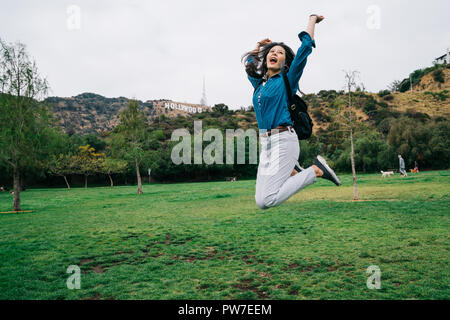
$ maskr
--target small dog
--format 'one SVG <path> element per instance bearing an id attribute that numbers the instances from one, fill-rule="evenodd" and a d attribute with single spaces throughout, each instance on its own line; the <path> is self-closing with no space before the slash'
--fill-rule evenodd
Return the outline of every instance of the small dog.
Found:
<path id="1" fill-rule="evenodd" d="M 391 175 L 394 175 L 394 172 L 393 171 L 389 171 L 387 172 L 381 171 L 382 175 L 383 178 Z"/>

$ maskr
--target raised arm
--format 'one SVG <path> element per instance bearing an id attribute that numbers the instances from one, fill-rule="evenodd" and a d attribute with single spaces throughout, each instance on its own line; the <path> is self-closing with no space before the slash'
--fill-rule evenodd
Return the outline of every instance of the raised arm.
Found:
<path id="1" fill-rule="evenodd" d="M 324 18 L 324 16 L 321 16 L 314 14 L 310 16 L 309 19 L 308 25 L 306 31 L 310 36 L 312 40 L 314 40 L 314 36 L 315 26 L 316 23 L 320 23 Z"/>
<path id="2" fill-rule="evenodd" d="M 321 22 L 324 18 L 323 16 L 311 15 L 307 26 L 306 31 L 301 32 L 298 36 L 302 43 L 302 44 L 298 50 L 296 55 L 287 74 L 290 85 L 292 90 L 292 94 L 296 93 L 298 89 L 298 83 L 301 77 L 307 61 L 307 58 L 312 51 L 312 47 L 316 47 L 314 39 L 315 24 Z"/>

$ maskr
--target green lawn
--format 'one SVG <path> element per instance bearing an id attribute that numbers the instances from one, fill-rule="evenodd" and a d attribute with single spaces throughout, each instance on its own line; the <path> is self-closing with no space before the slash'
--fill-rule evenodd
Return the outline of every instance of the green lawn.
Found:
<path id="1" fill-rule="evenodd" d="M 359 176 L 359 198 L 368 201 L 352 202 L 352 188 L 351 175 L 342 176 L 343 186 L 339 188 L 323 180 L 297 194 L 280 207 L 261 212 L 254 203 L 254 181 L 144 185 L 144 195 L 138 196 L 135 187 L 60 189 L 30 189 L 22 193 L 23 209 L 34 212 L 18 214 L 0 214 L 0 299 L 450 299 L 449 262 L 450 171 L 435 171 L 400 177 L 381 178 L 381 174 Z M 81 267 L 81 290 L 70 290 L 66 288 L 67 269 L 71 264 Z M 366 270 L 371 264 L 381 268 L 381 290 L 369 290 L 366 285 L 367 277 Z M 10 193 L 0 193 L 0 211 L 11 211 L 12 201 Z"/>

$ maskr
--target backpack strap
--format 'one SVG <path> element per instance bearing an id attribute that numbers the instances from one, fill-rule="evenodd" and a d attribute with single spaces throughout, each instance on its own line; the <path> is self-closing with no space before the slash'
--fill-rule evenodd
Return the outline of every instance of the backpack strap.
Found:
<path id="1" fill-rule="evenodd" d="M 289 81 L 285 72 L 282 73 L 285 85 L 285 89 L 286 88 L 289 101 L 289 106 L 292 106 L 294 104 L 293 97 L 291 89 L 289 82 Z"/>

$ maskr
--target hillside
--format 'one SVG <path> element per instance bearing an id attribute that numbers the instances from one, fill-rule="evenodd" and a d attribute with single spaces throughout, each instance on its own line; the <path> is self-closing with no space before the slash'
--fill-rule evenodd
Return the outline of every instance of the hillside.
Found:
<path id="1" fill-rule="evenodd" d="M 382 91 L 378 93 L 356 92 L 353 110 L 356 114 L 358 121 L 367 122 L 373 126 L 377 126 L 383 119 L 391 117 L 395 118 L 404 115 L 414 118 L 435 118 L 439 117 L 448 119 L 450 115 L 450 106 L 448 102 L 450 87 L 450 70 L 448 66 L 434 67 L 415 71 L 415 83 L 413 87 L 413 91 L 397 92 Z M 46 102 L 51 106 L 65 132 L 80 134 L 94 133 L 101 134 L 111 130 L 118 124 L 120 111 L 127 105 L 129 99 L 124 97 L 114 98 L 108 98 L 92 93 L 84 93 L 77 96 L 68 98 L 54 97 L 47 98 Z M 216 117 L 217 124 L 221 126 L 228 124 L 230 128 L 258 128 L 254 112 L 245 112 L 237 111 L 227 113 L 227 117 L 235 117 L 235 119 L 219 119 L 217 113 L 211 113 L 211 108 L 194 104 L 178 103 L 168 100 L 149 100 L 145 102 L 138 101 L 141 109 L 146 115 L 149 121 L 152 122 L 164 115 L 166 119 L 182 117 L 191 122 L 193 115 L 195 119 L 209 119 L 209 117 Z M 331 124 L 335 122 L 336 112 L 346 106 L 349 97 L 342 91 L 328 90 L 323 90 L 315 94 L 310 94 L 303 97 L 309 104 L 309 110 L 314 122 L 314 133 L 319 134 L 327 130 Z M 171 122 L 170 126 L 176 123 L 186 123 L 181 120 L 167 121 Z M 406 79 L 401 83 L 405 84 Z"/>
<path id="2" fill-rule="evenodd" d="M 99 133 L 111 130 L 118 124 L 119 118 L 119 113 L 127 104 L 129 100 L 125 97 L 113 98 L 108 98 L 92 93 L 84 93 L 73 97 L 66 98 L 56 97 L 50 97 L 45 100 L 51 107 L 64 131 L 68 133 L 86 134 L 89 133 Z M 140 108 L 144 111 L 148 118 L 151 118 L 153 112 L 151 103 L 145 103 L 139 101 Z"/>
<path id="3" fill-rule="evenodd" d="M 126 107 L 130 99 L 123 97 L 113 98 L 109 98 L 93 93 L 84 93 L 76 96 L 67 98 L 55 97 L 50 97 L 45 100 L 55 114 L 59 124 L 65 132 L 70 133 L 82 134 L 94 133 L 101 134 L 105 132 L 110 131 L 119 123 L 119 115 L 121 110 Z M 151 100 L 144 102 L 138 100 L 140 110 L 144 112 L 150 123 L 155 118 L 163 114 L 169 116 L 185 115 L 189 113 L 205 112 L 209 107 L 192 104 L 182 103 L 176 103 L 169 100 Z"/>

